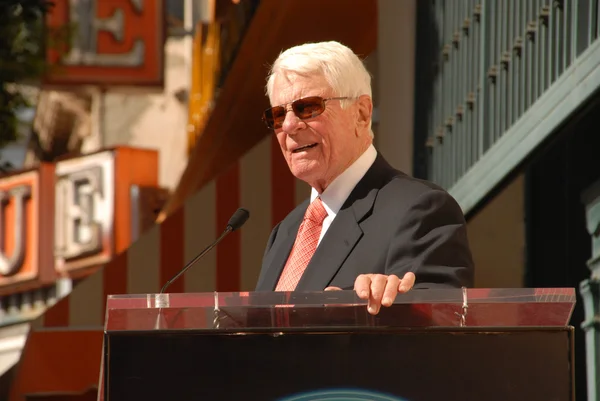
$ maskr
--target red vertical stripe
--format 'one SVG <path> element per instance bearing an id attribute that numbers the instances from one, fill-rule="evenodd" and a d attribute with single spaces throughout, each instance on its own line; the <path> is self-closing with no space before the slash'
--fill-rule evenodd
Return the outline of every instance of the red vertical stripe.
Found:
<path id="1" fill-rule="evenodd" d="M 69 294 L 66 297 L 60 300 L 54 305 L 44 312 L 44 327 L 64 327 L 69 326 Z"/>
<path id="2" fill-rule="evenodd" d="M 285 159 L 282 154 L 280 146 L 274 134 L 271 141 L 271 185 L 272 223 L 273 226 L 277 224 L 286 217 L 286 216 L 295 206 L 295 178 L 291 173 Z"/>
<path id="3" fill-rule="evenodd" d="M 216 290 L 221 292 L 236 291 L 240 291 L 241 275 L 241 240 L 240 231 L 235 231 L 227 236 L 219 245 L 216 250 Z M 216 182 L 216 235 L 220 236 L 225 228 L 231 216 L 240 205 L 240 182 L 239 161 L 232 166 L 226 172 L 217 177 Z"/>
<path id="4" fill-rule="evenodd" d="M 161 223 L 160 232 L 160 287 L 177 274 L 184 266 L 184 208 L 181 207 Z M 171 293 L 184 292 L 184 282 L 185 276 L 181 276 L 168 287 L 167 292 Z"/>

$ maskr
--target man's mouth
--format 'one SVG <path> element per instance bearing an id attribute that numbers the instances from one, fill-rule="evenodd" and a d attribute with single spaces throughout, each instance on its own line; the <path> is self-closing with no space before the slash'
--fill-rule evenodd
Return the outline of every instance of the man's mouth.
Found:
<path id="1" fill-rule="evenodd" d="M 317 143 L 313 143 L 313 144 L 306 145 L 295 149 L 291 152 L 293 153 L 297 153 L 302 151 L 307 150 L 316 146 L 317 146 Z"/>

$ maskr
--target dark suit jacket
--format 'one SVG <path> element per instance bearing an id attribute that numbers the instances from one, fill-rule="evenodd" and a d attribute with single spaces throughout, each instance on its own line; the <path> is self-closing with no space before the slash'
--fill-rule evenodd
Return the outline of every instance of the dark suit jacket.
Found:
<path id="1" fill-rule="evenodd" d="M 357 276 L 364 273 L 394 274 L 401 278 L 409 270 L 416 275 L 415 288 L 471 287 L 473 283 L 474 267 L 468 243 L 464 216 L 456 201 L 443 189 L 431 183 L 413 178 L 392 168 L 379 153 L 374 163 L 353 190 L 326 232 L 298 284 L 296 291 L 320 291 L 329 286 L 352 289 Z M 307 199 L 273 229 L 268 240 L 256 291 L 273 291 L 276 285 L 290 252 L 309 202 Z"/>

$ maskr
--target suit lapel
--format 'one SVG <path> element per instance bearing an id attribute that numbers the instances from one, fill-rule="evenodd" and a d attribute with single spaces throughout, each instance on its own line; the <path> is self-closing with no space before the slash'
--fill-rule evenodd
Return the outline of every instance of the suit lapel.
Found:
<path id="1" fill-rule="evenodd" d="M 293 245 L 297 236 L 298 230 L 310 201 L 304 201 L 290 216 L 289 223 L 286 228 L 282 226 L 273 247 L 273 251 L 269 253 L 262 268 L 267 269 L 263 279 L 257 286 L 257 290 L 262 290 L 273 291 L 275 287 L 283 269 L 291 251 Z"/>
<path id="2" fill-rule="evenodd" d="M 336 216 L 312 258 L 297 286 L 296 291 L 310 291 L 321 290 L 327 287 L 363 234 L 360 224 L 371 212 L 379 189 L 394 176 L 400 173 L 395 170 L 378 154 L 375 162 L 356 186 Z M 263 268 L 267 270 L 257 286 L 257 290 L 264 291 L 273 291 L 284 267 L 297 235 L 299 227 L 309 203 L 308 199 L 292 212 L 281 227 L 271 251 L 264 260 Z"/>
<path id="3" fill-rule="evenodd" d="M 351 251 L 362 236 L 363 233 L 354 216 L 351 208 L 340 211 L 334 220 L 323 238 L 300 280 L 296 289 L 298 291 L 323 290 L 335 275 Z"/>
<path id="4" fill-rule="evenodd" d="M 314 254 L 297 286 L 296 291 L 313 291 L 317 289 L 321 290 L 327 287 L 363 234 L 360 223 L 371 211 L 383 179 L 388 179 L 387 174 L 381 174 L 384 169 L 391 167 L 378 155 L 376 161 L 357 185 L 344 204 L 330 226 Z"/>

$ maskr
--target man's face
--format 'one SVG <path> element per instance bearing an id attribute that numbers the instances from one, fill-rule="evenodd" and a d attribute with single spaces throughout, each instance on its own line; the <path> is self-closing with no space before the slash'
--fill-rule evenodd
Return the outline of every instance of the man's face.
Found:
<path id="1" fill-rule="evenodd" d="M 359 107 L 354 103 L 343 110 L 340 105 L 340 100 L 329 100 L 323 113 L 311 119 L 300 120 L 289 107 L 282 128 L 274 130 L 283 154 L 293 175 L 309 184 L 321 192 L 359 156 L 364 149 L 360 149 L 360 142 L 363 130 L 358 130 Z M 272 94 L 272 106 L 276 106 L 286 104 L 298 99 L 310 96 L 319 96 L 326 98 L 338 96 L 331 90 L 325 78 L 319 75 L 309 76 L 302 76 L 292 73 L 278 73 L 275 77 Z"/>

